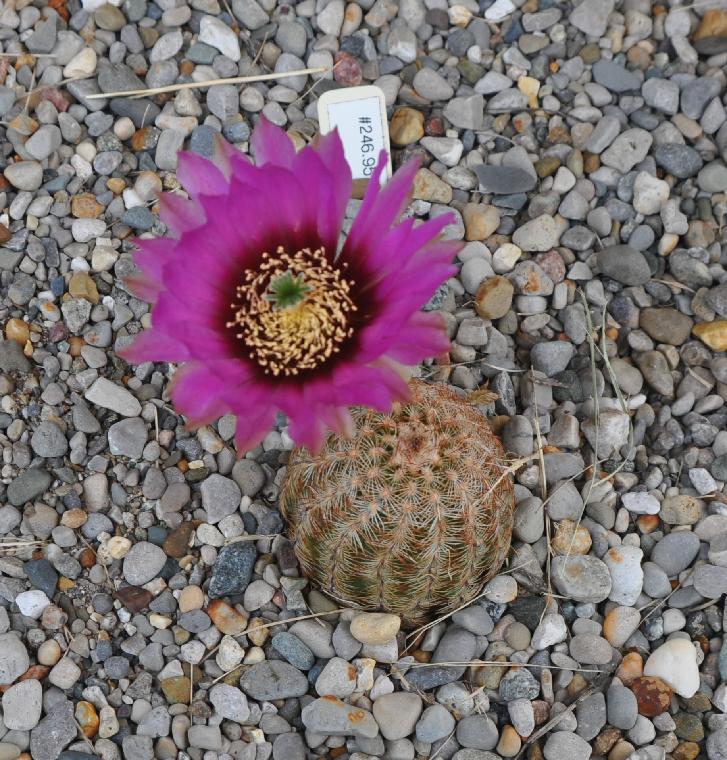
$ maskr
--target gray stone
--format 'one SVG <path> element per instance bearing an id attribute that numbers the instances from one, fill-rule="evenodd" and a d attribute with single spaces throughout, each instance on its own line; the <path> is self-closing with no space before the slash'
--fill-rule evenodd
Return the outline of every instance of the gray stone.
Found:
<path id="1" fill-rule="evenodd" d="M 279 632 L 272 637 L 271 643 L 278 653 L 282 655 L 290 664 L 300 670 L 309 670 L 315 662 L 315 656 L 308 646 L 294 635 L 288 632 Z"/>
<path id="2" fill-rule="evenodd" d="M 344 736 L 348 735 L 372 738 L 378 734 L 379 728 L 373 716 L 369 711 L 362 708 L 354 708 L 350 705 L 336 698 L 328 697 L 316 699 L 305 706 L 301 713 L 302 722 L 308 731 L 324 735 L 337 736 Z"/>
<path id="3" fill-rule="evenodd" d="M 474 130 L 481 129 L 484 124 L 484 98 L 479 94 L 469 96 L 453 98 L 447 102 L 443 112 L 444 117 L 454 126 L 463 129 L 470 129 Z"/>
<path id="4" fill-rule="evenodd" d="M 75 739 L 78 730 L 74 717 L 74 707 L 72 702 L 64 699 L 53 706 L 48 713 L 30 733 L 30 752 L 34 760 L 56 760 L 65 746 Z"/>
<path id="5" fill-rule="evenodd" d="M 606 30 L 609 16 L 613 10 L 614 6 L 614 0 L 584 0 L 572 10 L 569 16 L 569 20 L 571 24 L 586 34 L 592 37 L 602 37 Z"/>
<path id="6" fill-rule="evenodd" d="M 22 348 L 17 342 L 10 340 L 0 340 L 0 370 L 6 373 L 27 373 L 30 369 L 30 363 L 23 353 Z"/>
<path id="7" fill-rule="evenodd" d="M 21 474 L 12 481 L 7 488 L 7 496 L 10 504 L 17 507 L 22 506 L 27 502 L 32 501 L 47 491 L 50 486 L 52 481 L 52 477 L 46 470 L 39 467 L 32 467 Z"/>
<path id="8" fill-rule="evenodd" d="M 455 721 L 453 716 L 446 708 L 439 704 L 434 704 L 426 708 L 419 719 L 416 725 L 416 737 L 419 742 L 432 743 L 449 735 L 455 729 Z"/>
<path id="9" fill-rule="evenodd" d="M 217 561 L 213 567 L 212 576 L 209 586 L 208 593 L 211 598 L 216 598 L 244 593 L 250 580 L 257 555 L 254 545 L 247 541 L 240 541 L 224 547 L 219 553 Z"/>
<path id="10" fill-rule="evenodd" d="M 601 155 L 601 160 L 604 165 L 611 167 L 625 174 L 645 158 L 653 142 L 653 136 L 645 130 L 638 128 L 623 131 Z"/>
<path id="11" fill-rule="evenodd" d="M 123 560 L 123 572 L 124 578 L 130 585 L 141 586 L 148 582 L 157 576 L 166 562 L 166 555 L 160 547 L 146 541 L 142 541 L 133 545 Z"/>
<path id="12" fill-rule="evenodd" d="M 147 430 L 145 421 L 139 417 L 132 417 L 118 422 L 111 425 L 108 431 L 109 448 L 112 454 L 136 459 L 140 459 L 147 440 Z"/>
<path id="13" fill-rule="evenodd" d="M 417 694 L 398 691 L 396 692 L 382 695 L 373 703 L 373 715 L 385 740 L 391 741 L 405 738 L 413 732 L 416 724 L 422 712 L 422 698 Z"/>
<path id="14" fill-rule="evenodd" d="M 304 674 L 288 663 L 278 660 L 272 660 L 254 664 L 245 671 L 240 681 L 241 688 L 248 696 L 259 701 L 269 701 L 304 696 L 308 690 L 308 681 Z"/>
<path id="15" fill-rule="evenodd" d="M 35 161 L 16 161 L 5 168 L 3 173 L 8 182 L 16 189 L 26 191 L 34 191 L 38 189 L 42 182 L 42 168 L 41 164 Z"/>
<path id="16" fill-rule="evenodd" d="M 0 685 L 6 685 L 11 684 L 29 668 L 29 658 L 25 646 L 22 642 L 19 637 L 11 633 L 4 633 L 0 635 Z"/>
<path id="17" fill-rule="evenodd" d="M 481 750 L 491 750 L 495 748 L 498 742 L 498 732 L 497 727 L 493 721 L 486 715 L 471 715 L 463 718 L 457 724 L 456 738 L 458 743 L 463 747 Z"/>
<path id="18" fill-rule="evenodd" d="M 597 603 L 606 599 L 611 591 L 611 577 L 607 567 L 600 559 L 591 555 L 584 556 L 557 556 L 553 558 L 551 569 L 553 581 L 559 591 L 567 597 L 576 601 Z"/>
<path id="19" fill-rule="evenodd" d="M 202 506 L 206 513 L 208 522 L 214 524 L 237 511 L 240 506 L 242 495 L 238 486 L 234 480 L 215 473 L 204 480 L 201 486 Z"/>
<path id="20" fill-rule="evenodd" d="M 422 97 L 428 100 L 435 101 L 449 100 L 454 94 L 454 89 L 439 73 L 426 67 L 419 70 L 415 75 L 412 83 L 414 88 L 418 93 Z"/>
<path id="21" fill-rule="evenodd" d="M 634 286 L 644 284 L 650 279 L 651 275 L 648 263 L 643 254 L 627 245 L 613 245 L 600 250 L 596 256 L 601 273 L 625 285 Z"/>
<path id="22" fill-rule="evenodd" d="M 254 497 L 265 484 L 266 480 L 265 472 L 257 462 L 251 459 L 241 459 L 235 463 L 232 469 L 231 476 L 239 488 L 243 496 Z"/>
<path id="23" fill-rule="evenodd" d="M 592 72 L 593 78 L 596 82 L 612 92 L 620 93 L 634 90 L 638 90 L 641 86 L 641 78 L 635 73 L 616 63 L 611 60 L 602 58 L 592 65 Z"/>
<path id="24" fill-rule="evenodd" d="M 642 94 L 647 105 L 669 115 L 676 114 L 679 109 L 679 101 L 680 93 L 679 86 L 675 81 L 653 77 L 644 82 L 642 89 Z"/>
<path id="25" fill-rule="evenodd" d="M 106 378 L 100 377 L 93 384 L 84 394 L 85 398 L 100 407 L 114 411 L 122 416 L 131 417 L 138 416 L 141 412 L 141 404 L 129 391 L 113 383 Z"/>
<path id="26" fill-rule="evenodd" d="M 636 696 L 631 690 L 619 683 L 613 682 L 607 692 L 607 702 L 608 720 L 610 724 L 617 728 L 624 730 L 630 730 L 635 725 L 638 715 L 638 706 Z"/>
<path id="27" fill-rule="evenodd" d="M 695 149 L 681 143 L 664 143 L 657 146 L 654 152 L 654 157 L 658 166 L 679 179 L 683 179 L 694 176 L 699 172 L 703 165 L 703 161 Z"/>
<path id="28" fill-rule="evenodd" d="M 588 760 L 591 756 L 591 747 L 586 741 L 576 734 L 568 731 L 556 731 L 549 735 L 543 749 L 543 753 L 546 760 L 564 760 L 565 757 L 569 760 Z"/>
<path id="29" fill-rule="evenodd" d="M 669 577 L 674 577 L 691 565 L 699 550 L 700 540 L 692 531 L 678 530 L 665 535 L 656 545 L 651 554 L 651 561 L 657 564 L 666 572 Z"/>
<path id="30" fill-rule="evenodd" d="M 503 166 L 478 165 L 474 168 L 480 184 L 480 192 L 504 195 L 532 190 L 536 186 L 537 178 L 526 171 L 517 167 Z"/>

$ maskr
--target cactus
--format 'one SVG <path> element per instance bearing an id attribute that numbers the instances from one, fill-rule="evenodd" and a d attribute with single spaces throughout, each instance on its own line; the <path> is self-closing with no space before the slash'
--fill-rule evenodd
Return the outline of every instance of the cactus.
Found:
<path id="1" fill-rule="evenodd" d="M 331 435 L 318 455 L 299 447 L 292 452 L 281 491 L 280 507 L 303 572 L 326 594 L 347 605 L 396 613 L 411 625 L 422 621 L 431 613 L 449 612 L 474 598 L 488 579 L 497 572 L 508 552 L 513 521 L 514 490 L 501 444 L 475 406 L 444 386 L 413 381 L 410 401 L 396 405 L 391 415 L 360 408 L 352 410 L 356 428 L 352 439 Z"/>

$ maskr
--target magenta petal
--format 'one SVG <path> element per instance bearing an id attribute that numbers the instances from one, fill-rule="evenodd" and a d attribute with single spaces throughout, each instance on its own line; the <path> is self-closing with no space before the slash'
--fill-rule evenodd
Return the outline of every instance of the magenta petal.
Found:
<path id="1" fill-rule="evenodd" d="M 267 404 L 262 410 L 252 414 L 248 412 L 241 414 L 237 412 L 238 416 L 235 434 L 235 443 L 239 456 L 250 450 L 262 442 L 270 431 L 275 419 L 275 408 Z"/>
<path id="2" fill-rule="evenodd" d="M 177 177 L 190 196 L 194 198 L 200 195 L 223 195 L 229 192 L 229 181 L 222 170 L 211 161 L 196 153 L 185 151 L 179 153 L 178 158 Z"/>
<path id="3" fill-rule="evenodd" d="M 161 288 L 160 284 L 140 273 L 123 277 L 123 285 L 129 293 L 140 300 L 153 304 L 157 301 Z"/>
<path id="4" fill-rule="evenodd" d="M 387 355 L 404 364 L 410 365 L 415 364 L 425 357 L 433 357 L 445 352 L 449 349 L 450 344 L 443 318 L 439 314 L 431 313 L 416 312 L 403 327 L 397 330 L 390 345 L 387 349 Z"/>
<path id="5" fill-rule="evenodd" d="M 184 232 L 204 224 L 203 212 L 198 204 L 179 195 L 172 193 L 162 193 L 159 197 L 159 216 L 173 237 L 178 237 Z"/>
<path id="6" fill-rule="evenodd" d="M 148 361 L 165 361 L 182 362 L 190 359 L 190 352 L 184 344 L 170 339 L 154 329 L 142 332 L 135 337 L 133 343 L 118 351 L 119 355 L 127 361 L 138 364 Z"/>
<path id="7" fill-rule="evenodd" d="M 255 157 L 258 166 L 271 164 L 286 168 L 291 168 L 295 156 L 295 148 L 292 141 L 285 131 L 272 124 L 265 116 L 261 116 L 251 136 L 251 144 Z"/>
<path id="8" fill-rule="evenodd" d="M 361 256 L 363 252 L 374 248 L 377 240 L 401 215 L 411 194 L 414 177 L 421 162 L 416 159 L 409 161 L 396 172 L 384 188 L 380 189 L 376 175 L 381 168 L 382 156 L 377 170 L 369 183 L 363 203 L 349 233 L 344 250 L 351 257 Z"/>
<path id="9" fill-rule="evenodd" d="M 171 390 L 172 398 L 179 409 L 189 418 L 190 424 L 197 426 L 206 424 L 229 412 L 231 408 L 227 395 L 233 392 L 237 398 L 244 398 L 246 386 L 252 383 L 252 376 L 248 368 L 241 362 L 235 359 L 202 363 L 195 361 L 185 364 L 174 376 Z"/>
<path id="10" fill-rule="evenodd" d="M 351 172 L 345 159 L 343 148 L 337 133 L 331 133 L 320 140 L 315 150 L 311 147 L 306 147 L 296 156 L 292 172 L 297 176 L 306 178 L 304 193 L 298 202 L 306 206 L 309 215 L 327 252 L 334 258 L 338 245 L 338 238 L 352 186 Z"/>

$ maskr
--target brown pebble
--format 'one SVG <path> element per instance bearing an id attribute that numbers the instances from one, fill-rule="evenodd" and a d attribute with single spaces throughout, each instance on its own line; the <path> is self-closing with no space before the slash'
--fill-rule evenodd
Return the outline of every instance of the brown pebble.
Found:
<path id="1" fill-rule="evenodd" d="M 12 235 L 8 228 L 4 224 L 0 223 L 0 244 L 4 244 L 11 239 Z"/>
<path id="2" fill-rule="evenodd" d="M 475 299 L 475 308 L 479 316 L 485 319 L 498 319 L 504 316 L 511 307 L 515 288 L 509 279 L 498 275 L 485 279 L 479 287 Z"/>
<path id="3" fill-rule="evenodd" d="M 92 278 L 85 272 L 77 272 L 72 275 L 69 283 L 68 288 L 70 294 L 73 298 L 84 299 L 95 305 L 98 304 L 100 299 L 97 287 Z"/>
<path id="4" fill-rule="evenodd" d="M 678 745 L 675 750 L 671 753 L 673 760 L 695 760 L 700 752 L 700 745 L 689 740 Z"/>
<path id="5" fill-rule="evenodd" d="M 126 183 L 124 179 L 120 178 L 110 177 L 106 183 L 107 188 L 116 195 L 121 194 L 126 187 Z"/>
<path id="6" fill-rule="evenodd" d="M 95 736 L 98 730 L 100 721 L 94 705 L 86 701 L 80 701 L 76 704 L 75 713 L 75 717 L 82 730 L 84 735 L 88 738 Z"/>
<path id="7" fill-rule="evenodd" d="M 635 679 L 629 686 L 636 696 L 639 713 L 647 717 L 655 717 L 661 714 L 667 710 L 671 702 L 672 690 L 664 681 L 657 677 L 653 676 L 642 676 Z"/>
<path id="8" fill-rule="evenodd" d="M 212 620 L 216 628 L 223 633 L 235 636 L 241 635 L 244 631 L 247 625 L 247 618 L 245 617 L 232 607 L 219 599 L 215 599 L 208 604 L 207 613 Z"/>
<path id="9" fill-rule="evenodd" d="M 81 508 L 72 508 L 63 513 L 61 520 L 61 524 L 66 527 L 73 529 L 79 528 L 84 525 L 88 518 L 88 514 Z"/>
<path id="10" fill-rule="evenodd" d="M 28 323 L 21 319 L 13 318 L 8 320 L 5 327 L 5 339 L 14 341 L 23 347 L 26 344 L 30 337 L 30 332 Z"/>
<path id="11" fill-rule="evenodd" d="M 103 213 L 104 207 L 97 201 L 95 196 L 91 193 L 84 193 L 71 197 L 71 214 L 78 218 L 97 218 Z"/>
<path id="12" fill-rule="evenodd" d="M 89 569 L 96 564 L 96 556 L 94 551 L 90 548 L 86 547 L 80 553 L 78 558 L 83 568 Z"/>
<path id="13" fill-rule="evenodd" d="M 130 613 L 136 613 L 148 607 L 153 597 L 149 591 L 140 587 L 132 586 L 127 586 L 117 590 L 114 595 Z"/>
<path id="14" fill-rule="evenodd" d="M 628 686 L 636 679 L 643 675 L 643 658 L 636 652 L 629 652 L 623 658 L 616 672 L 616 676 L 621 680 L 624 685 Z"/>
<path id="15" fill-rule="evenodd" d="M 191 683 L 189 678 L 185 676 L 176 676 L 161 680 L 160 684 L 165 697 L 169 704 L 189 704 L 190 698 Z"/>
<path id="16" fill-rule="evenodd" d="M 593 755 L 599 757 L 607 755 L 616 743 L 620 740 L 622 735 L 620 729 L 608 726 L 595 738 L 593 745 Z"/>
<path id="17" fill-rule="evenodd" d="M 192 521 L 183 523 L 169 533 L 163 545 L 163 550 L 167 556 L 178 559 L 188 554 L 189 548 L 190 540 L 194 532 L 199 525 L 199 521 Z"/>
<path id="18" fill-rule="evenodd" d="M 424 115 L 415 109 L 407 107 L 401 107 L 395 111 L 391 120 L 390 129 L 390 136 L 393 143 L 399 146 L 405 146 L 417 142 L 424 135 Z"/>

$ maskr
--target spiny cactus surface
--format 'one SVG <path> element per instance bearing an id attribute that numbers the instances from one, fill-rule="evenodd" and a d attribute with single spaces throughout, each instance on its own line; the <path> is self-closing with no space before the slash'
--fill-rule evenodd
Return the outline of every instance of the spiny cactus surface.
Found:
<path id="1" fill-rule="evenodd" d="M 510 476 L 501 477 L 507 465 L 502 446 L 478 410 L 445 386 L 413 381 L 411 401 L 397 406 L 390 416 L 359 407 L 353 411 L 357 430 L 351 440 L 331 435 L 318 456 L 301 447 L 292 452 L 279 503 L 304 573 L 332 598 L 366 609 L 380 609 L 400 614 L 410 625 L 424 620 L 429 613 L 450 611 L 473 598 L 504 561 L 510 544 L 515 496 Z"/>

